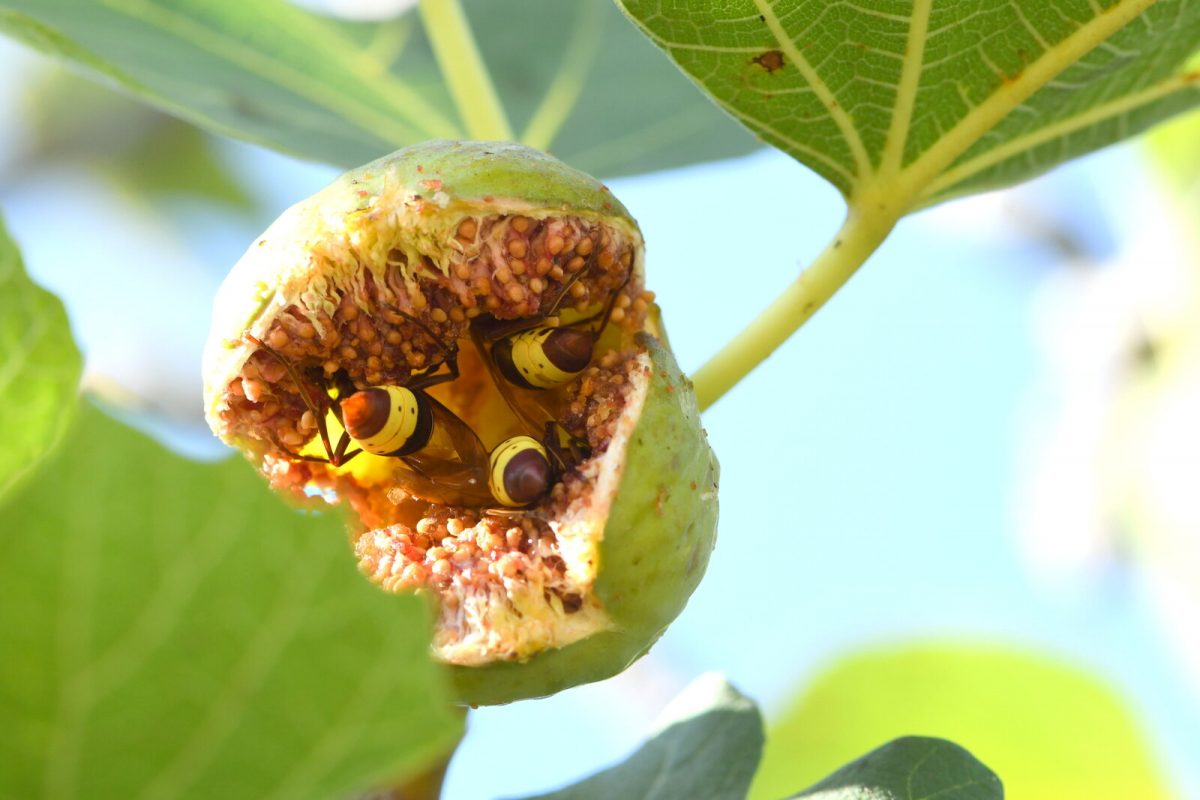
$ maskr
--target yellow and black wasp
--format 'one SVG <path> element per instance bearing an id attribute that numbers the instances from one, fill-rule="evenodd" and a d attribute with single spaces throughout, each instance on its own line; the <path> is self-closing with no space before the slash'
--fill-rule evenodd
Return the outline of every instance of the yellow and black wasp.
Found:
<path id="1" fill-rule="evenodd" d="M 588 457 L 587 444 L 565 430 L 550 407 L 549 393 L 564 386 L 584 372 L 592 361 L 596 347 L 607 326 L 617 300 L 632 276 L 632 269 L 619 286 L 612 290 L 599 311 L 564 325 L 546 325 L 547 319 L 555 316 L 574 283 L 588 271 L 585 267 L 570 277 L 544 311 L 535 316 L 513 320 L 499 320 L 489 315 L 481 315 L 472 320 L 470 331 L 474 342 L 498 389 L 513 412 L 529 431 L 543 437 L 541 441 L 561 470 L 565 470 L 569 463 Z"/>
<path id="2" fill-rule="evenodd" d="M 315 368 L 309 374 L 322 389 L 315 399 L 309 395 L 294 363 L 258 338 L 246 337 L 281 363 L 296 387 L 305 406 L 314 418 L 325 455 L 305 455 L 281 448 L 292 459 L 325 462 L 340 468 L 362 452 L 401 460 L 412 474 L 408 487 L 414 495 L 437 503 L 481 507 L 499 503 L 507 507 L 525 506 L 547 493 L 556 475 L 544 447 L 527 437 L 514 437 L 501 443 L 489 454 L 472 427 L 426 391 L 434 386 L 452 381 L 459 376 L 456 349 L 448 347 L 419 321 L 409 317 L 437 343 L 445 355 L 442 361 L 414 374 L 402 385 L 396 384 L 358 388 L 343 370 L 326 379 L 323 369 Z M 329 434 L 329 415 L 342 430 L 335 445 Z"/>

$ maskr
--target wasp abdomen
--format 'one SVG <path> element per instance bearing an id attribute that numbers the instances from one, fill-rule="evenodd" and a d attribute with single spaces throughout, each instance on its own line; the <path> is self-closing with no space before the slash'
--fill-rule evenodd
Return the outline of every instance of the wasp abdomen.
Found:
<path id="1" fill-rule="evenodd" d="M 382 386 L 358 391 L 340 403 L 346 431 L 363 450 L 377 455 L 388 456 L 406 455 L 422 448 L 430 439 L 433 423 L 432 412 L 422 395 L 400 386 Z"/>
<path id="2" fill-rule="evenodd" d="M 553 475 L 545 448 L 533 438 L 526 436 L 515 436 L 501 443 L 492 453 L 489 478 L 492 493 L 501 504 L 511 507 L 519 507 L 527 505 L 538 499 L 548 491 Z"/>
<path id="3" fill-rule="evenodd" d="M 537 327 L 498 341 L 493 349 L 493 358 L 505 378 L 519 386 L 536 389 L 551 389 L 564 385 L 584 370 L 590 362 L 595 344 L 595 336 L 590 332 L 567 328 Z"/>

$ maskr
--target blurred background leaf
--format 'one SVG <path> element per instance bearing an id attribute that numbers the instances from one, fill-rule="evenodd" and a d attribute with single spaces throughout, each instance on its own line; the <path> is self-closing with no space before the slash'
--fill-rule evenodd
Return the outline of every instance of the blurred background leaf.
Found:
<path id="1" fill-rule="evenodd" d="M 1200 145 L 1200 115 L 1192 115 L 1155 128 L 1147 138 L 1149 149 L 1157 161 L 1161 173 L 1171 184 L 1174 189 L 1188 196 L 1191 201 L 1200 204 Z"/>
<path id="2" fill-rule="evenodd" d="M 343 163 L 359 163 L 391 150 L 395 143 L 457 134 L 458 126 L 408 82 L 388 78 L 383 64 L 358 48 L 341 26 L 324 22 L 279 0 L 117 0 L 103 4 L 76 0 L 8 0 L 0 5 L 0 29 L 33 46 L 82 65 L 168 111 L 210 129 L 311 157 Z"/>
<path id="3" fill-rule="evenodd" d="M 31 175 L 38 167 L 50 163 L 88 163 L 98 166 L 130 197 L 137 197 L 151 205 L 166 197 L 186 195 L 243 212 L 251 211 L 254 205 L 247 192 L 217 154 L 213 139 L 195 126 L 161 112 L 124 94 L 110 91 L 63 68 L 44 71 L 25 86 L 22 113 L 26 146 L 10 160 L 3 178 L 18 183 Z"/>
<path id="4" fill-rule="evenodd" d="M 900 2 L 878 0 L 849 4 L 748 0 L 715 4 L 665 4 L 658 0 L 619 0 L 652 39 L 727 110 L 765 140 L 815 170 L 850 197 L 860 186 L 896 187 L 919 204 L 1019 182 L 1074 157 L 1138 133 L 1170 115 L 1200 105 L 1200 72 L 1183 70 L 1200 40 L 1200 6 L 1185 0 L 1122 0 L 1087 4 L 1058 0 L 973 0 L 969 3 Z"/>
<path id="5" fill-rule="evenodd" d="M 933 735 L 948 738 L 966 748 L 1002 778 L 1008 796 L 1028 800 L 1170 798 L 1140 730 L 1120 700 L 1098 678 L 1059 663 L 1007 650 L 947 643 L 867 652 L 844 660 L 819 677 L 770 727 L 763 765 L 753 785 L 752 798 L 778 798 L 816 778 L 878 741 L 909 735 Z"/>
<path id="6" fill-rule="evenodd" d="M 761 145 L 692 84 L 623 16 L 611 0 L 578 0 L 568 3 L 557 0 L 468 0 L 466 4 L 480 45 L 519 138 L 536 147 L 548 150 L 579 169 L 601 176 L 627 175 L 748 153 Z M 562 128 L 555 136 L 547 135 L 561 119 Z"/>
<path id="7" fill-rule="evenodd" d="M 101 4 L 74 0 L 0 0 L 0 29 L 38 48 L 86 67 L 161 108 L 208 129 L 320 161 L 352 167 L 419 140 L 464 136 L 414 11 L 382 23 L 349 23 L 319 17 L 278 0 L 121 0 Z M 505 106 L 522 138 L 583 169 L 605 175 L 624 174 L 748 152 L 756 143 L 685 80 L 606 0 L 588 0 L 578 3 L 476 0 L 465 5 Z"/>
<path id="8" fill-rule="evenodd" d="M 333 515 L 315 516 L 286 508 L 244 462 L 201 465 L 177 457 L 87 405 L 45 475 L 0 508 L 0 565 L 0 713 L 0 795 L 15 797 L 329 797 L 405 779 L 443 760 L 461 734 L 460 716 L 449 705 L 429 656 L 426 610 L 418 599 L 381 594 L 356 573 L 341 522 Z"/>
<path id="9" fill-rule="evenodd" d="M 595 798 L 705 798 L 709 800 L 740 800 L 744 798 L 762 753 L 763 741 L 762 719 L 756 706 L 718 675 L 710 674 L 696 679 L 665 709 L 658 723 L 655 735 L 626 761 L 560 791 L 540 796 L 540 800 L 591 800 Z"/>
<path id="10" fill-rule="evenodd" d="M 905 737 L 888 743 L 865 755 L 796 796 L 816 800 L 980 800 L 1002 800 L 1004 795 L 1000 779 L 964 749 L 946 740 L 917 737 Z M 804 754 L 796 753 L 795 757 L 802 758 Z"/>
<path id="11" fill-rule="evenodd" d="M 0 430 L 5 431 L 0 443 L 0 500 L 23 478 L 30 474 L 60 439 L 73 413 L 81 369 L 81 358 L 73 340 L 62 303 L 54 296 L 34 284 L 27 275 L 19 252 L 0 216 Z M 14 533 L 3 528 L 5 535 Z"/>

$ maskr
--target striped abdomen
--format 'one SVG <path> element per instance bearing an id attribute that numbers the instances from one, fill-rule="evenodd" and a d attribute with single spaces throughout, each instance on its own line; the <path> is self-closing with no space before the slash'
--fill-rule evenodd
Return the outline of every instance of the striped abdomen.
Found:
<path id="1" fill-rule="evenodd" d="M 596 338 L 592 332 L 566 327 L 560 328 L 538 327 L 499 340 L 493 347 L 492 356 L 502 375 L 515 385 L 535 389 L 551 389 L 564 385 L 586 369 L 591 360 Z"/>
<path id="2" fill-rule="evenodd" d="M 362 450 L 381 456 L 400 456 L 419 451 L 429 441 L 433 427 L 433 413 L 428 400 L 424 395 L 401 386 L 390 385 L 363 389 L 340 401 L 340 405 L 346 431 Z"/>

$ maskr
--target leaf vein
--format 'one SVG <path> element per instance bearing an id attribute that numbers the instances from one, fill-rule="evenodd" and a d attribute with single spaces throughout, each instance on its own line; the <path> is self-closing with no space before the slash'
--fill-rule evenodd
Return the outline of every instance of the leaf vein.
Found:
<path id="1" fill-rule="evenodd" d="M 165 764 L 157 775 L 145 785 L 141 794 L 143 798 L 168 798 L 189 794 L 180 790 L 194 784 L 227 736 L 238 724 L 240 710 L 248 697 L 260 688 L 279 659 L 289 639 L 303 619 L 311 595 L 318 583 L 315 571 L 321 564 L 302 547 L 293 553 L 287 570 L 288 578 L 280 587 L 273 605 L 247 642 L 244 654 L 228 673 L 226 683 L 216 695 L 205 716 L 172 760 Z"/>
<path id="2" fill-rule="evenodd" d="M 812 86 L 844 138 L 855 163 L 855 177 L 850 180 L 851 186 L 871 174 L 872 168 L 862 140 L 849 115 L 837 100 L 833 92 L 809 63 L 783 27 L 769 0 L 754 0 L 779 47 L 806 80 Z"/>
<path id="3" fill-rule="evenodd" d="M 987 169 L 1024 152 L 1027 157 L 1032 158 L 1031 149 L 1109 119 L 1117 118 L 1119 124 L 1126 120 L 1129 113 L 1176 92 L 1194 90 L 1200 80 L 1200 71 L 1171 77 L 1137 93 L 1120 96 L 1115 100 L 1091 107 L 1085 111 L 1009 140 L 944 172 L 921 192 L 921 198 L 925 200 L 940 194 Z"/>
<path id="4" fill-rule="evenodd" d="M 965 151 L 1035 92 L 1154 4 L 1158 0 L 1118 0 L 1106 12 L 1079 27 L 1031 62 L 1019 77 L 1002 85 L 983 102 L 974 106 L 944 135 L 903 170 L 903 196 L 913 200 Z"/>
<path id="5" fill-rule="evenodd" d="M 924 57 L 928 33 L 928 24 L 931 13 L 932 0 L 915 0 L 911 17 L 899 81 L 896 88 L 895 103 L 880 163 L 880 172 L 886 174 L 894 174 L 899 171 L 909 134 Z"/>
<path id="6" fill-rule="evenodd" d="M 739 119 L 752 128 L 768 134 L 797 151 L 805 154 L 820 162 L 844 178 L 849 186 L 853 186 L 857 179 L 845 167 L 824 153 L 801 142 L 760 120 L 745 113 L 724 101 L 718 98 L 714 98 L 719 105 L 729 113 Z"/>

